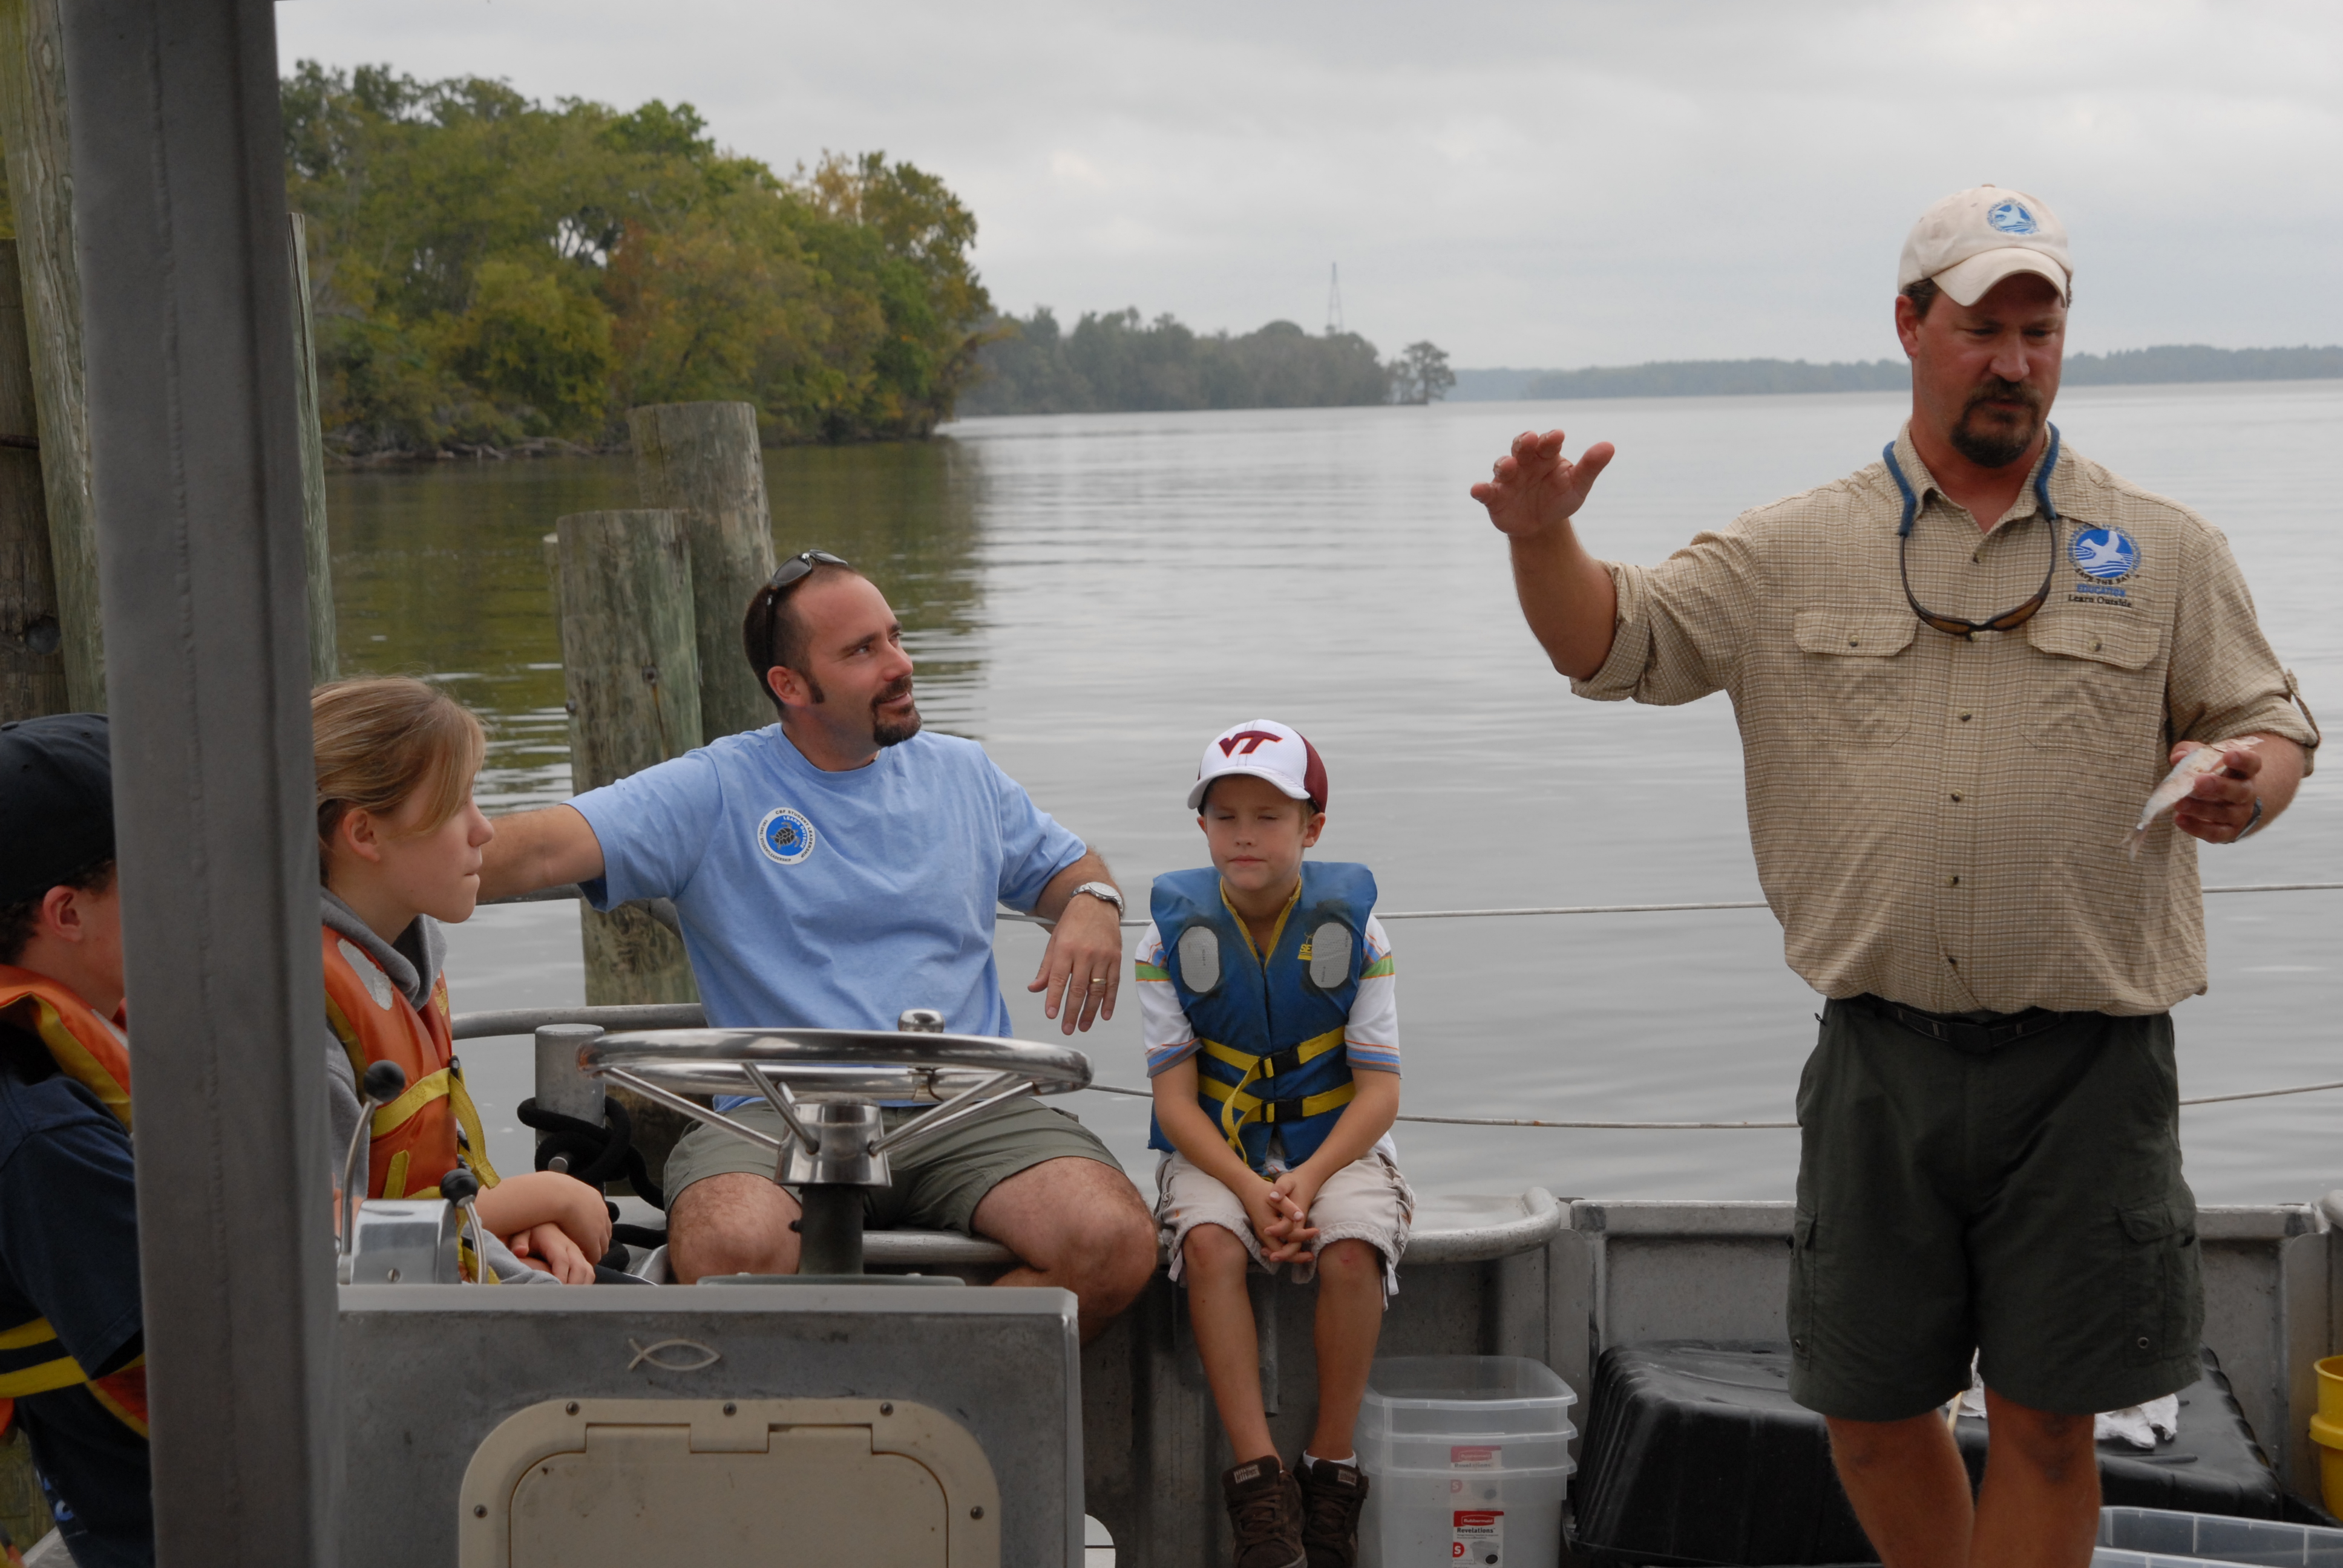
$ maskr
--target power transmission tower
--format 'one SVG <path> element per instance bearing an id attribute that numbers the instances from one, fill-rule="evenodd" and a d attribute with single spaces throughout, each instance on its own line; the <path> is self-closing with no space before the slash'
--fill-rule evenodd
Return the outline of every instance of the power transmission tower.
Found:
<path id="1" fill-rule="evenodd" d="M 1345 331 L 1339 286 L 1339 264 L 1330 264 L 1330 288 L 1328 299 L 1325 332 L 1331 336 Z"/>

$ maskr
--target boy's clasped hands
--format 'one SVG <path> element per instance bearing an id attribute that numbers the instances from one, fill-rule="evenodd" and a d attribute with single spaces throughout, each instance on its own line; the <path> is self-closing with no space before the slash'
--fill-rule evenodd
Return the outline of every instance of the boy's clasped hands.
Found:
<path id="1" fill-rule="evenodd" d="M 1281 1263 L 1309 1257 L 1319 1231 L 1308 1223 L 1309 1210 L 1322 1183 L 1301 1167 L 1251 1183 L 1239 1193 L 1267 1262 Z"/>

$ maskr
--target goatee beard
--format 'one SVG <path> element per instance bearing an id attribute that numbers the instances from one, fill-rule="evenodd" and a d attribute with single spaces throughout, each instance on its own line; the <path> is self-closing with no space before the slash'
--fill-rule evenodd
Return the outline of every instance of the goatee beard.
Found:
<path id="1" fill-rule="evenodd" d="M 900 689 L 882 693 L 873 703 L 873 740 L 881 749 L 897 745 L 917 735 L 921 728 L 921 719 L 914 705 L 900 718 L 891 718 L 880 711 L 881 705 L 909 694 L 910 686 L 907 683 Z"/>
<path id="2" fill-rule="evenodd" d="M 2042 414 L 2039 392 L 2026 384 L 1995 379 L 1973 394 L 1949 435 L 1950 445 L 1964 457 L 1984 468 L 2001 468 L 2019 459 L 2029 449 L 2041 427 Z M 1986 430 L 1974 428 L 1969 421 L 1980 404 L 1987 400 L 2015 400 L 2024 403 L 2029 413 L 2016 430 L 2006 427 Z"/>

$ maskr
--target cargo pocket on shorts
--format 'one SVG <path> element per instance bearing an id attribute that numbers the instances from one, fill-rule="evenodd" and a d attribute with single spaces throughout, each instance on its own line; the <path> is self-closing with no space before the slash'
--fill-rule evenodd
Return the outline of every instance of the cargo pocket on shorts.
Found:
<path id="1" fill-rule="evenodd" d="M 1788 1240 L 1791 1254 L 1790 1289 L 1786 1313 L 1794 1362 L 1802 1364 L 1808 1361 L 1814 1313 L 1815 1271 L 1814 1246 L 1817 1218 L 1813 1211 L 1803 1208 L 1795 1211 L 1792 1233 Z"/>
<path id="2" fill-rule="evenodd" d="M 2117 1209 L 2126 1256 L 2125 1271 L 2127 1342 L 2122 1348 L 2126 1365 L 2148 1365 L 2195 1355 L 2202 1321 L 2200 1257 L 2194 1198 L 2184 1189 L 2173 1196 Z"/>

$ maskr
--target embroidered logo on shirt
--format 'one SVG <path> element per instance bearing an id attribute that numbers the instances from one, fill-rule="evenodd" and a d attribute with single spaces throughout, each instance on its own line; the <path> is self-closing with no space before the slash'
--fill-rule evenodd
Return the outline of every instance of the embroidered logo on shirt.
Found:
<path id="1" fill-rule="evenodd" d="M 2127 580 L 2137 570 L 2140 553 L 2135 540 L 2118 528 L 2078 530 L 2069 549 L 2075 568 L 2084 576 L 2103 583 L 2115 583 Z"/>
<path id="2" fill-rule="evenodd" d="M 780 807 L 769 813 L 759 825 L 758 835 L 759 848 L 768 859 L 780 865 L 794 865 L 805 859 L 814 848 L 816 836 L 813 825 L 802 813 L 787 807 Z"/>
<path id="3" fill-rule="evenodd" d="M 1994 206 L 1987 215 L 1987 223 L 1997 231 L 2016 236 L 2028 236 L 2038 232 L 2038 224 L 2028 209 L 2016 200 L 2006 200 Z"/>

